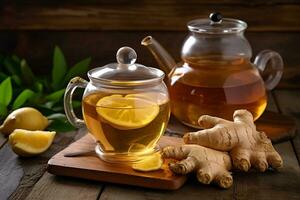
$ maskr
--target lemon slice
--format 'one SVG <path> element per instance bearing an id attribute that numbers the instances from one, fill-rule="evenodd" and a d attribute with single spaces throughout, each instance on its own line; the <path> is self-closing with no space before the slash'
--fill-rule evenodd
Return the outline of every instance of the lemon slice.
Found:
<path id="1" fill-rule="evenodd" d="M 13 151 L 17 154 L 21 156 L 27 157 L 32 156 L 43 153 L 44 152 L 49 148 L 53 141 L 56 132 L 42 131 L 30 131 L 22 129 L 16 129 L 10 134 L 9 139 L 9 141 L 11 145 Z"/>
<path id="2" fill-rule="evenodd" d="M 107 96 L 99 100 L 96 105 L 97 107 L 96 109 L 98 114 L 114 127 L 123 130 L 125 130 L 141 128 L 147 125 L 156 118 L 159 112 L 159 108 L 158 104 L 146 99 L 140 97 L 130 96 L 114 95 L 110 95 L 112 96 Z"/>
<path id="3" fill-rule="evenodd" d="M 168 100 L 168 95 L 163 93 L 153 92 L 146 92 L 144 93 L 139 93 L 131 94 L 127 95 L 127 97 L 140 98 L 152 101 L 153 102 L 155 102 L 160 105 L 166 103 Z"/>
<path id="4" fill-rule="evenodd" d="M 132 165 L 132 167 L 134 170 L 141 171 L 145 172 L 158 170 L 161 169 L 163 162 L 163 161 L 161 157 L 160 153 L 155 153 L 153 154 L 148 156 L 144 159 Z"/>

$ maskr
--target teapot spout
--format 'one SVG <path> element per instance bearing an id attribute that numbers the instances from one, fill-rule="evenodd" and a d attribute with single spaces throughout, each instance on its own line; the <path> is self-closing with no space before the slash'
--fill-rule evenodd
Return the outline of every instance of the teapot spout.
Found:
<path id="1" fill-rule="evenodd" d="M 176 66 L 176 62 L 174 60 L 166 50 L 151 36 L 146 36 L 141 42 L 142 45 L 147 47 L 150 51 L 156 60 L 160 68 L 168 75 L 172 68 Z"/>

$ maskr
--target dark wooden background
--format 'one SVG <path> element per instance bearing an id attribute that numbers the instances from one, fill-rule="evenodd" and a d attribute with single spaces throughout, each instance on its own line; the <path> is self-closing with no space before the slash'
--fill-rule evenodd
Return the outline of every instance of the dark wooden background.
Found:
<path id="1" fill-rule="evenodd" d="M 70 64 L 88 56 L 92 57 L 92 67 L 101 66 L 109 62 L 114 62 L 117 49 L 122 46 L 127 45 L 136 49 L 138 54 L 138 62 L 151 66 L 156 66 L 156 62 L 145 48 L 140 46 L 140 41 L 144 36 L 152 35 L 159 41 L 179 60 L 181 45 L 187 33 L 186 22 L 192 19 L 207 17 L 211 11 L 219 11 L 226 17 L 236 18 L 246 21 L 249 26 L 246 35 L 252 45 L 254 56 L 262 49 L 273 49 L 282 54 L 285 64 L 284 76 L 279 88 L 300 88 L 300 0 L 253 0 L 249 1 L 239 0 L 173 0 L 110 0 L 59 0 L 3 0 L 0 9 L 0 52 L 13 52 L 20 56 L 25 57 L 36 72 L 45 73 L 50 70 L 54 45 L 58 45 L 63 49 Z"/>

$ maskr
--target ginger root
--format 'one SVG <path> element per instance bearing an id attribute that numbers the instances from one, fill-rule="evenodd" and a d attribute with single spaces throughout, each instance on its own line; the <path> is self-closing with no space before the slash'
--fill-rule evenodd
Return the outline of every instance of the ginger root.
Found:
<path id="1" fill-rule="evenodd" d="M 219 118 L 206 115 L 201 116 L 198 121 L 199 125 L 206 129 L 195 132 L 186 133 L 183 138 L 186 144 L 195 144 L 221 151 L 229 151 L 233 166 L 233 167 L 242 171 L 248 171 L 252 165 L 261 172 L 265 171 L 270 166 L 275 169 L 282 167 L 283 163 L 281 156 L 276 151 L 272 145 L 271 141 L 267 137 L 264 132 L 257 131 L 254 123 L 252 114 L 246 110 L 236 110 L 233 115 L 233 122 Z"/>
<path id="2" fill-rule="evenodd" d="M 162 158 L 172 158 L 181 161 L 174 163 L 170 163 L 169 166 L 171 170 L 177 174 L 186 174 L 196 170 L 197 174 L 197 178 L 201 183 L 205 184 L 209 184 L 213 182 L 217 183 L 220 187 L 224 188 L 228 188 L 233 184 L 233 179 L 229 171 L 232 167 L 231 164 L 231 160 L 229 154 L 225 152 L 218 151 L 197 145 L 184 145 L 180 146 L 171 146 L 165 147 L 162 151 Z"/>

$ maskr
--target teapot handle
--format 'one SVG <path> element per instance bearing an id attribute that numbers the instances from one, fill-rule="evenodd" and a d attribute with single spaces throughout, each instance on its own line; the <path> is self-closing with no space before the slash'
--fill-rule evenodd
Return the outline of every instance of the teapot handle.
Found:
<path id="1" fill-rule="evenodd" d="M 64 108 L 66 116 L 70 123 L 74 126 L 78 128 L 85 126 L 84 120 L 77 118 L 74 112 L 72 104 L 72 100 L 73 94 L 76 88 L 84 88 L 87 86 L 88 82 L 85 80 L 79 77 L 75 77 L 71 79 L 66 89 L 64 96 Z"/>
<path id="2" fill-rule="evenodd" d="M 262 50 L 256 57 L 254 61 L 254 63 L 257 67 L 264 81 L 266 89 L 271 90 L 275 88 L 279 82 L 282 76 L 283 72 L 283 62 L 282 58 L 279 53 L 276 52 L 271 50 Z M 270 69 L 266 68 L 268 63 L 269 63 Z"/>

